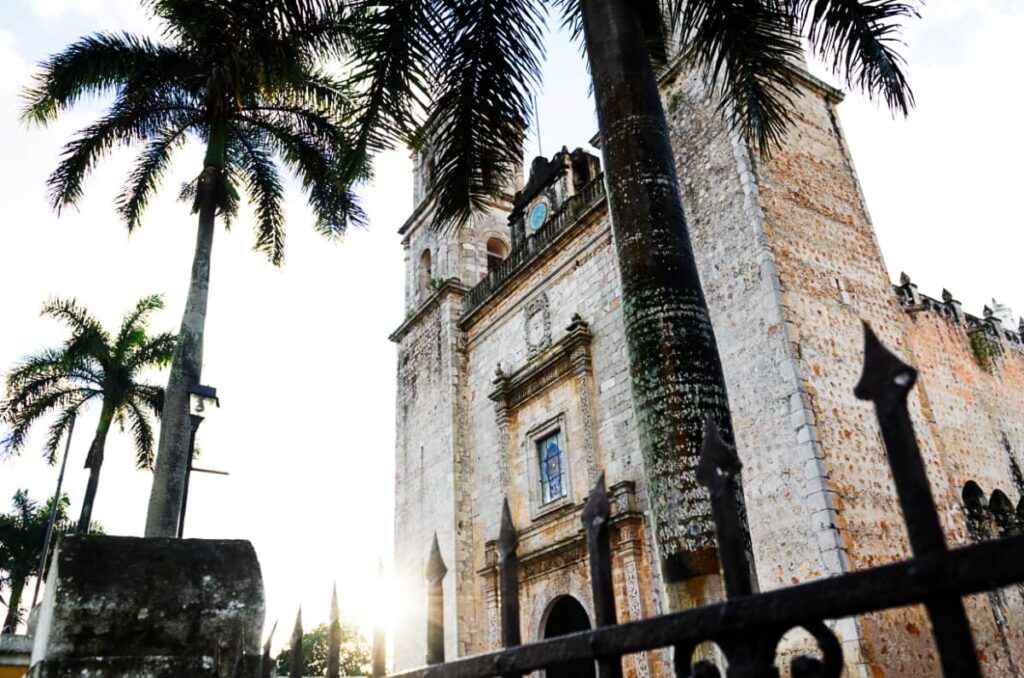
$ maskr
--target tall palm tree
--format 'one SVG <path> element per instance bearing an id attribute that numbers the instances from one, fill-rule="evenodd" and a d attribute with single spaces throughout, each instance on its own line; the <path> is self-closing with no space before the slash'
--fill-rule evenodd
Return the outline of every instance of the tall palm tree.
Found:
<path id="1" fill-rule="evenodd" d="M 21 619 L 21 598 L 26 582 L 31 577 L 44 575 L 39 570 L 39 560 L 54 501 L 51 497 L 43 507 L 30 499 L 26 491 L 20 489 L 13 497 L 13 512 L 0 515 L 0 571 L 5 577 L 8 585 L 7 612 L 0 630 L 3 634 L 14 633 Z M 67 510 L 70 502 L 66 494 L 62 496 L 56 507 L 55 529 L 63 531 L 67 526 Z M 48 558 L 44 563 L 44 570 L 49 564 Z"/>
<path id="2" fill-rule="evenodd" d="M 62 347 L 45 350 L 28 358 L 9 372 L 6 378 L 6 396 L 0 403 L 0 420 L 10 428 L 0 441 L 0 455 L 16 454 L 23 448 L 30 430 L 39 420 L 55 412 L 56 416 L 49 429 L 43 452 L 51 463 L 55 462 L 59 444 L 74 419 L 89 405 L 100 402 L 100 415 L 85 465 L 90 472 L 78 526 L 80 533 L 88 532 L 110 426 L 115 423 L 130 429 L 136 453 L 136 467 L 152 470 L 154 457 L 154 437 L 150 414 L 160 415 L 164 399 L 164 388 L 141 381 L 141 375 L 147 369 L 166 366 L 173 356 L 175 337 L 168 333 L 147 335 L 148 320 L 154 311 L 163 308 L 161 296 L 144 297 L 125 315 L 117 335 L 111 336 L 96 318 L 73 300 L 52 300 L 44 304 L 42 313 L 68 324 L 72 334 Z"/>
<path id="3" fill-rule="evenodd" d="M 638 428 L 657 540 L 668 582 L 679 582 L 718 571 L 713 528 L 694 475 L 706 415 L 712 416 L 727 436 L 731 434 L 726 389 L 714 334 L 691 245 L 655 69 L 682 54 L 721 95 L 721 112 L 763 153 L 780 141 L 797 88 L 793 62 L 801 57 L 802 38 L 851 86 L 883 99 L 894 111 L 906 113 L 913 104 L 897 48 L 900 21 L 917 15 L 912 0 L 478 0 L 360 0 L 361 22 L 353 51 L 357 64 L 353 78 L 361 93 L 358 110 L 362 128 L 357 137 L 371 149 L 399 141 L 428 146 L 435 163 L 434 211 L 436 227 L 458 227 L 504 188 L 521 163 L 523 131 L 529 127 L 531 95 L 539 84 L 545 10 L 555 5 L 589 57 L 607 180 L 608 200 L 621 277 L 625 328 Z"/>
<path id="4" fill-rule="evenodd" d="M 46 124 L 87 94 L 114 94 L 109 112 L 70 142 L 49 182 L 53 204 L 58 210 L 80 200 L 84 176 L 116 145 L 140 145 L 142 150 L 117 204 L 129 230 L 139 227 L 141 215 L 177 151 L 190 137 L 204 143 L 206 152 L 199 174 L 184 192 L 198 215 L 198 230 L 188 295 L 168 382 L 146 528 L 146 536 L 175 536 L 189 451 L 188 391 L 200 382 L 215 218 L 235 215 L 243 187 L 254 205 L 256 248 L 278 266 L 284 255 L 283 185 L 278 160 L 298 177 L 316 217 L 316 229 L 332 239 L 341 236 L 349 224 L 364 219 L 349 186 L 365 174 L 365 162 L 352 155 L 343 121 L 352 107 L 344 85 L 318 67 L 317 57 L 337 53 L 346 34 L 342 10 L 332 0 L 143 0 L 164 29 L 160 40 L 135 35 L 102 33 L 82 38 L 44 63 L 34 86 L 27 93 L 26 119 Z"/>

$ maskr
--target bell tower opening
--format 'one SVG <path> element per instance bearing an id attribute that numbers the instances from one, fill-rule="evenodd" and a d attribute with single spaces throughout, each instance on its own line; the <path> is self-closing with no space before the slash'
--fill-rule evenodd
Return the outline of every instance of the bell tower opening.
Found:
<path id="1" fill-rule="evenodd" d="M 419 291 L 420 301 L 424 300 L 430 295 L 430 286 L 433 275 L 431 253 L 429 249 L 424 249 L 420 257 L 419 284 Z"/>
<path id="2" fill-rule="evenodd" d="M 555 600 L 548 612 L 543 631 L 543 638 L 546 639 L 592 629 L 586 610 L 576 599 L 568 595 L 563 595 Z M 569 664 L 550 668 L 545 671 L 546 678 L 591 678 L 596 676 L 594 661 L 584 660 L 578 660 Z"/>
<path id="3" fill-rule="evenodd" d="M 492 237 L 486 242 L 487 264 L 487 271 L 489 272 L 495 269 L 498 265 L 504 261 L 508 254 L 506 245 L 500 238 Z"/>

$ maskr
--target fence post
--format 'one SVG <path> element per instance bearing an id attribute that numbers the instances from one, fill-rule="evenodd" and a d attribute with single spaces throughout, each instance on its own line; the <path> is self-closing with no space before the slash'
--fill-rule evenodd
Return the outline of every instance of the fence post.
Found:
<path id="1" fill-rule="evenodd" d="M 336 581 L 332 589 L 332 597 L 330 611 L 328 634 L 328 650 L 326 674 L 327 678 L 339 678 L 340 674 L 340 653 L 341 635 L 340 614 L 339 610 L 336 586 Z"/>
<path id="2" fill-rule="evenodd" d="M 426 578 L 428 582 L 427 603 L 427 648 L 426 661 L 428 665 L 444 663 L 445 659 L 444 614 L 444 606 L 442 581 L 446 574 L 447 570 L 440 553 L 438 540 L 435 532 L 426 572 Z"/>
<path id="3" fill-rule="evenodd" d="M 582 511 L 582 522 L 586 532 L 595 615 L 596 627 L 617 625 L 608 522 L 610 517 L 610 505 L 605 486 L 605 475 L 603 471 L 592 489 Z M 599 678 L 622 678 L 621 657 L 606 657 L 597 660 Z"/>
<path id="4" fill-rule="evenodd" d="M 261 656 L 259 678 L 271 678 L 272 672 L 272 663 L 270 655 L 271 647 L 274 634 L 275 634 L 278 622 L 276 619 L 263 646 L 263 652 Z"/>
<path id="5" fill-rule="evenodd" d="M 722 440 L 717 424 L 709 415 L 706 419 L 702 450 L 697 470 L 697 480 L 709 490 L 718 546 L 727 598 L 750 595 L 753 589 L 747 557 L 739 511 L 736 500 L 736 478 L 743 467 L 734 449 Z"/>
<path id="6" fill-rule="evenodd" d="M 374 630 L 372 645 L 372 663 L 371 676 L 374 678 L 380 678 L 386 675 L 386 644 L 385 631 L 379 620 Z M 384 570 L 382 560 L 378 568 L 378 589 L 384 580 Z"/>
<path id="7" fill-rule="evenodd" d="M 289 678 L 303 678 L 304 669 L 303 642 L 302 644 L 303 634 L 301 611 L 300 605 L 297 615 L 291 641 Z"/>
<path id="8" fill-rule="evenodd" d="M 497 543 L 499 558 L 499 586 L 502 641 L 505 648 L 521 645 L 519 586 L 519 565 L 517 553 L 518 539 L 512 520 L 507 496 L 503 504 L 500 533 Z M 513 678 L 522 674 L 514 673 L 502 674 L 507 678 Z"/>
<path id="9" fill-rule="evenodd" d="M 945 552 L 947 547 L 907 406 L 907 398 L 916 381 L 917 371 L 884 347 L 865 322 L 865 351 L 863 373 L 853 392 L 858 399 L 873 401 L 913 553 L 917 556 Z M 960 678 L 980 677 L 981 673 L 969 625 L 961 598 L 957 596 L 942 596 L 925 603 L 945 676 Z"/>

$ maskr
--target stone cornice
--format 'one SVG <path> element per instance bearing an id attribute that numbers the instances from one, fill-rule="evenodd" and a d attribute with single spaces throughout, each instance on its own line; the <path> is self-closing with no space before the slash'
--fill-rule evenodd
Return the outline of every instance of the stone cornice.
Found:
<path id="1" fill-rule="evenodd" d="M 396 343 L 400 342 L 412 327 L 444 298 L 450 296 L 457 296 L 461 298 L 468 291 L 468 287 L 462 284 L 458 278 L 449 278 L 435 292 L 416 308 L 415 312 L 410 316 L 389 336 L 389 340 Z"/>
<path id="2" fill-rule="evenodd" d="M 489 395 L 490 399 L 512 409 L 527 399 L 541 392 L 567 375 L 581 369 L 590 371 L 590 344 L 592 337 L 588 324 L 576 315 L 567 329 L 566 334 L 529 361 L 522 367 L 510 374 L 505 373 L 499 366 L 494 383 L 495 389 Z"/>

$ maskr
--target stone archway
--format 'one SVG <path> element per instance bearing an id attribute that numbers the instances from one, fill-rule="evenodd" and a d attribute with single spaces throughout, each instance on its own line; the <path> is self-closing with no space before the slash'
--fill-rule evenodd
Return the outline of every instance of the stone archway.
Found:
<path id="1" fill-rule="evenodd" d="M 591 622 L 585 609 L 579 601 L 568 595 L 562 595 L 555 599 L 545 615 L 541 636 L 545 639 L 591 629 Z M 550 668 L 545 671 L 545 678 L 590 678 L 596 676 L 594 661 L 582 660 L 563 666 Z"/>

